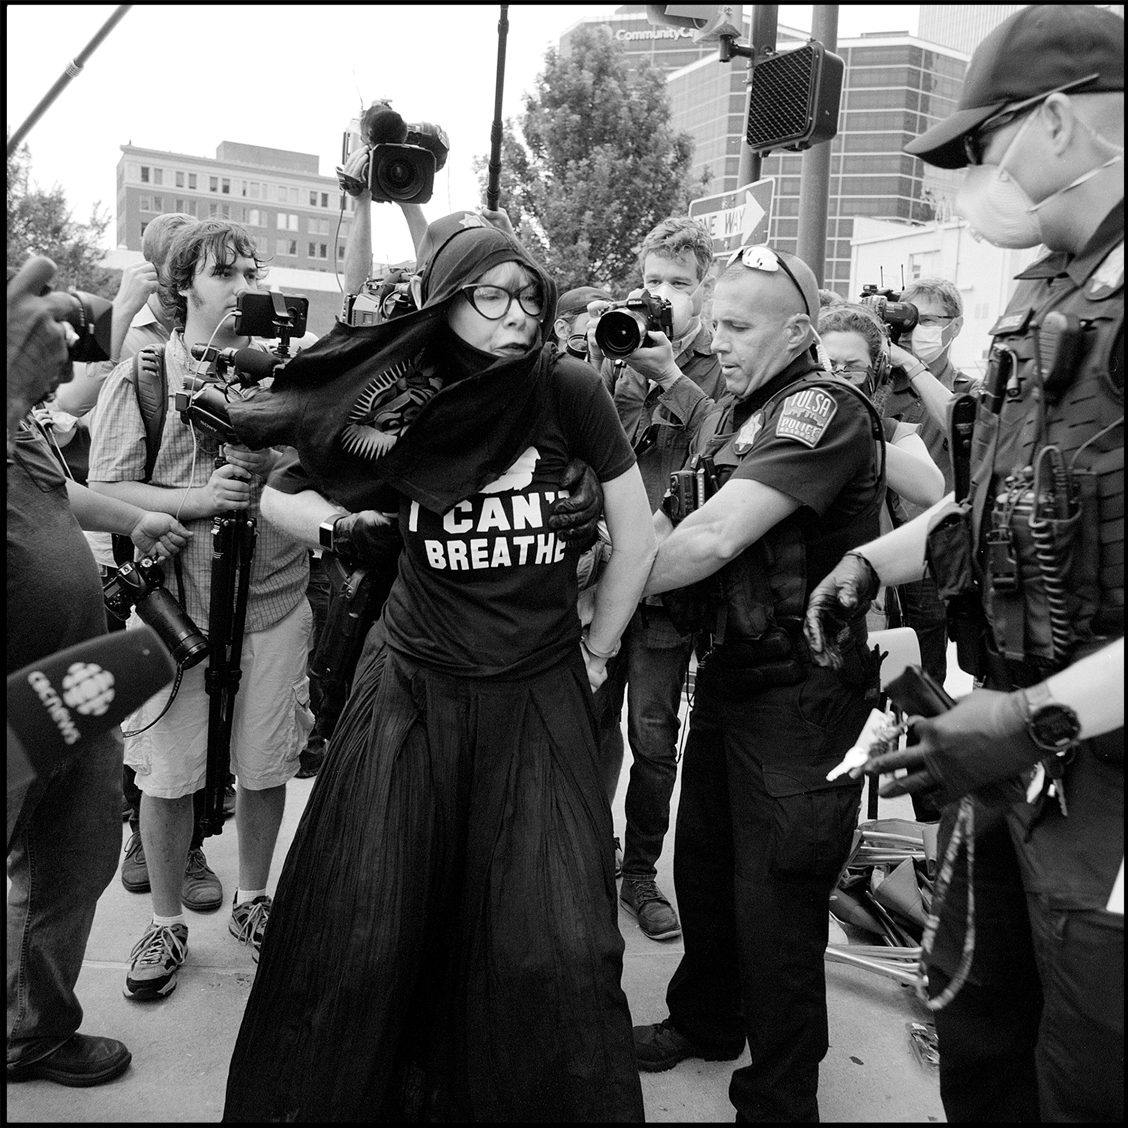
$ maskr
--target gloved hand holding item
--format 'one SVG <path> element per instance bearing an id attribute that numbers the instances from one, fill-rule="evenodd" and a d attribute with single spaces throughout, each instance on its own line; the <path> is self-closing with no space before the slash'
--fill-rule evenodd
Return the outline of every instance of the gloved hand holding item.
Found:
<path id="1" fill-rule="evenodd" d="M 863 766 L 866 774 L 881 774 L 904 768 L 910 769 L 906 776 L 885 782 L 879 791 L 884 798 L 938 788 L 935 803 L 944 806 L 988 785 L 1007 780 L 1032 767 L 1047 756 L 1047 752 L 1034 743 L 1028 731 L 1026 713 L 1021 690 L 1009 693 L 977 688 L 948 711 L 933 718 L 915 718 L 909 732 L 916 741 L 905 748 L 873 757 Z"/>
<path id="2" fill-rule="evenodd" d="M 865 613 L 880 586 L 880 581 L 870 562 L 858 552 L 850 552 L 845 555 L 814 589 L 809 599 L 804 626 L 804 634 L 817 665 L 841 670 L 843 663 L 839 636 L 850 623 Z"/>
<path id="3" fill-rule="evenodd" d="M 548 524 L 568 546 L 582 552 L 594 543 L 597 533 L 597 525 L 603 509 L 603 493 L 599 482 L 590 466 L 578 459 L 573 459 L 564 470 L 559 483 L 560 489 L 568 491 L 569 496 L 557 500 L 550 509 Z"/>
<path id="4" fill-rule="evenodd" d="M 345 514 L 336 519 L 333 528 L 333 549 L 342 558 L 356 565 L 364 565 L 380 569 L 393 568 L 402 548 L 402 540 L 397 523 L 374 510 L 364 510 L 357 513 Z"/>

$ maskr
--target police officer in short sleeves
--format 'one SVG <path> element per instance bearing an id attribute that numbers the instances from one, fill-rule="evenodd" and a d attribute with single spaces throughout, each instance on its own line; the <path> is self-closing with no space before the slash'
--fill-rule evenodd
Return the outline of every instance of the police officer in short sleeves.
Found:
<path id="1" fill-rule="evenodd" d="M 872 759 L 867 772 L 908 767 L 907 777 L 885 783 L 882 794 L 924 791 L 945 807 L 940 839 L 974 838 L 973 910 L 969 910 L 966 854 L 955 855 L 953 887 L 943 899 L 939 933 L 927 963 L 929 991 L 938 1004 L 941 1092 L 949 1121 L 1120 1121 L 1123 1116 L 1123 20 L 1092 5 L 1027 6 L 995 29 L 972 55 L 958 111 L 907 147 L 931 164 L 967 168 L 955 205 L 978 235 L 1001 247 L 1050 249 L 1022 274 L 1010 304 L 996 322 L 962 483 L 956 464 L 956 498 L 842 560 L 811 600 L 812 645 L 819 649 L 822 616 L 837 618 L 875 582 L 894 583 L 920 574 L 926 546 L 963 666 L 985 684 L 934 721 L 921 722 L 908 749 Z"/>
<path id="2" fill-rule="evenodd" d="M 827 783 L 826 774 L 856 739 L 867 714 L 874 673 L 862 620 L 854 630 L 843 670 L 813 666 L 800 629 L 807 594 L 845 550 L 875 535 L 883 484 L 879 421 L 863 395 L 819 366 L 813 347 L 818 285 L 808 266 L 793 256 L 761 245 L 734 254 L 715 287 L 713 341 L 728 392 L 700 430 L 688 466 L 716 466 L 719 491 L 675 526 L 662 512 L 655 517 L 661 547 L 645 591 L 659 593 L 694 584 L 714 591 L 703 599 L 712 649 L 699 665 L 682 775 L 674 855 L 675 889 L 683 923 L 685 954 L 666 992 L 670 1018 L 634 1029 L 640 1069 L 663 1070 L 691 1057 L 730 1061 L 749 1045 L 752 1062 L 733 1074 L 730 1095 L 740 1120 L 817 1120 L 818 1066 L 828 1047 L 823 957 L 828 935 L 828 897 L 849 850 L 861 794 L 856 781 Z"/>

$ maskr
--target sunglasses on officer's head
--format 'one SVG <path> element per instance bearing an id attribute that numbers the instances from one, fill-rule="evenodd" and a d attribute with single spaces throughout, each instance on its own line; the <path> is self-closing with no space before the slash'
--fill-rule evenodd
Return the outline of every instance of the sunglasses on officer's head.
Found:
<path id="1" fill-rule="evenodd" d="M 738 248 L 727 260 L 726 269 L 738 262 L 750 269 L 771 273 L 781 270 L 787 275 L 799 293 L 808 317 L 812 316 L 805 293 L 785 260 L 771 248 L 765 245 L 754 245 Z"/>

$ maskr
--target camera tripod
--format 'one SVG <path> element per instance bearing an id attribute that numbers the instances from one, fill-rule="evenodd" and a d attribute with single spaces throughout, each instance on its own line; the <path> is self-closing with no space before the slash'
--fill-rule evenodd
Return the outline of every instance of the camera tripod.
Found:
<path id="1" fill-rule="evenodd" d="M 205 837 L 222 833 L 224 819 L 223 802 L 230 766 L 230 749 L 234 706 L 241 676 L 241 652 L 244 634 L 251 565 L 257 536 L 256 519 L 243 512 L 214 516 L 212 527 L 213 548 L 209 613 L 209 663 L 205 673 L 205 688 L 209 698 L 209 710 L 204 807 L 199 823 Z"/>

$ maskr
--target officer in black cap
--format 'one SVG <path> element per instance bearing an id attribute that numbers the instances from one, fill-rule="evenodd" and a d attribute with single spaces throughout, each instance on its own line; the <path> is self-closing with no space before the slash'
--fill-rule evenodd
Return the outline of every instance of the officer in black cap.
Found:
<path id="1" fill-rule="evenodd" d="M 1120 1121 L 1123 1117 L 1123 145 L 1124 21 L 1089 4 L 1025 7 L 994 30 L 972 56 L 958 110 L 906 149 L 939 166 L 968 168 L 955 207 L 982 238 L 1002 247 L 1046 246 L 1050 252 L 1024 271 L 1008 309 L 995 325 L 984 393 L 977 409 L 957 396 L 950 413 L 956 492 L 918 519 L 844 557 L 810 598 L 808 638 L 819 661 L 834 662 L 835 632 L 877 586 L 920 577 L 926 554 L 947 607 L 961 665 L 985 685 L 936 718 L 916 722 L 908 749 L 869 758 L 865 772 L 909 769 L 881 794 L 928 791 L 945 807 L 940 836 L 955 870 L 926 967 L 940 1042 L 942 1096 L 949 1121 Z"/>

